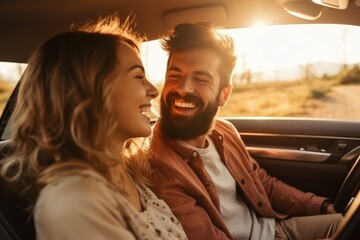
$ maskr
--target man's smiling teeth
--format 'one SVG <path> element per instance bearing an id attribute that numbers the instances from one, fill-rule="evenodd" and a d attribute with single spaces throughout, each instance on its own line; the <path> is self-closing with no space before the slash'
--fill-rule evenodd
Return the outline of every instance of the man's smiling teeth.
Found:
<path id="1" fill-rule="evenodd" d="M 177 107 L 192 109 L 196 108 L 196 105 L 193 103 L 189 102 L 185 102 L 177 100 L 175 100 L 174 105 Z"/>

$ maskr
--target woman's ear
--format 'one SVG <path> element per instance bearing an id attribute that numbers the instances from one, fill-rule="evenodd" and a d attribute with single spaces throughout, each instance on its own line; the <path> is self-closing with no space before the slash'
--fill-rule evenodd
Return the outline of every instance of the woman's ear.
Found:
<path id="1" fill-rule="evenodd" d="M 229 84 L 224 88 L 222 89 L 220 93 L 219 106 L 221 107 L 225 106 L 231 93 L 232 89 L 232 85 L 230 84 Z"/>

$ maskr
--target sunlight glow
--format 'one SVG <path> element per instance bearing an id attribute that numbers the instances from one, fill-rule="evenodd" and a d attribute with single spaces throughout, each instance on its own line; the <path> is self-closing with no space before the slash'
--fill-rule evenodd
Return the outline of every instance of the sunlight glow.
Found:
<path id="1" fill-rule="evenodd" d="M 269 26 L 223 31 L 233 37 L 236 44 L 236 51 L 238 55 L 238 60 L 235 72 L 242 72 L 247 69 L 265 74 L 271 72 L 275 73 L 281 69 L 291 68 L 295 69 L 295 66 L 311 63 L 323 62 L 341 64 L 356 64 L 360 63 L 360 44 L 360 27 L 341 25 L 308 25 L 284 26 Z M 292 69 L 292 73 L 281 72 L 294 79 L 298 73 Z"/>
<path id="2" fill-rule="evenodd" d="M 150 41 L 143 44 L 142 45 L 141 57 L 145 68 L 146 70 L 146 74 L 149 80 L 155 84 L 164 81 L 167 61 L 167 55 L 161 48 L 159 41 L 155 40 L 156 41 Z"/>
<path id="3" fill-rule="evenodd" d="M 241 74 L 248 70 L 254 73 L 259 81 L 267 80 L 275 78 L 279 80 L 291 80 L 298 79 L 301 72 L 301 66 L 308 64 L 318 64 L 315 70 L 318 75 L 325 74 L 331 75 L 336 74 L 339 70 L 339 66 L 346 64 L 360 64 L 360 26 L 320 24 L 267 26 L 262 22 L 257 22 L 254 26 L 249 28 L 221 30 L 219 31 L 227 34 L 233 38 L 236 46 L 236 52 L 238 59 L 234 74 Z M 142 53 L 141 55 L 148 79 L 155 84 L 162 83 L 165 78 L 165 73 L 167 61 L 167 55 L 161 48 L 159 41 L 150 41 L 142 44 Z M 21 74 L 19 71 L 25 68 L 26 64 L 22 65 L 5 63 L 0 63 L 0 78 L 7 80 L 18 80 Z"/>
<path id="4" fill-rule="evenodd" d="M 265 25 L 268 25 L 263 22 L 257 22 L 253 24 L 253 27 L 256 28 L 261 28 L 267 26 Z"/>

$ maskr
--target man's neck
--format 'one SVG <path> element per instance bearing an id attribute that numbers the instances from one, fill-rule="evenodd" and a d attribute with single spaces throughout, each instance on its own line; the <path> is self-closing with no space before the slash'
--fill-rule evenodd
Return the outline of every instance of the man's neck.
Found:
<path id="1" fill-rule="evenodd" d="M 194 147 L 199 148 L 203 148 L 207 147 L 208 144 L 206 139 L 207 135 L 208 134 L 204 134 L 204 135 L 199 136 L 195 138 L 186 140 L 181 140 L 184 142 Z"/>

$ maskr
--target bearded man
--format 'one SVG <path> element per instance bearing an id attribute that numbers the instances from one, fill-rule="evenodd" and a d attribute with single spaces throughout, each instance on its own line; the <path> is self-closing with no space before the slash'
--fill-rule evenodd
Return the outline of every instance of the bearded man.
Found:
<path id="1" fill-rule="evenodd" d="M 233 41 L 230 37 L 220 34 L 208 24 L 179 24 L 172 33 L 162 39 L 162 46 L 169 54 L 165 82 L 161 97 L 161 116 L 155 125 L 151 145 L 152 154 L 149 161 L 154 173 L 152 189 L 159 197 L 166 201 L 183 226 L 187 235 L 190 240 L 237 239 L 313 239 L 329 237 L 334 234 L 342 216 L 334 212 L 332 204 L 326 198 L 303 192 L 267 174 L 248 153 L 235 127 L 227 121 L 215 118 L 218 108 L 225 105 L 230 95 L 232 87 L 230 80 L 236 60 Z M 325 215 L 319 213 L 330 213 Z"/>

